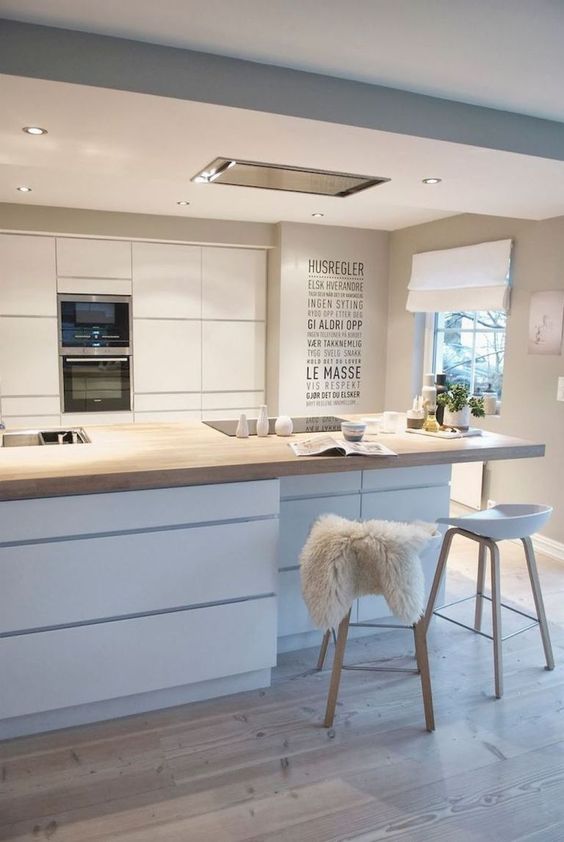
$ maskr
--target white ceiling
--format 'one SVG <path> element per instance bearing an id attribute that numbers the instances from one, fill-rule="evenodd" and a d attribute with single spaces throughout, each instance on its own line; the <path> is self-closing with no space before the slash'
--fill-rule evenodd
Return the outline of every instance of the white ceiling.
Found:
<path id="1" fill-rule="evenodd" d="M 177 46 L 377 83 L 392 87 L 564 121 L 564 48 L 564 3 L 560 0 L 159 0 L 48 0 L 0 0 L 0 16 L 72 29 L 77 29 Z"/>
<path id="2" fill-rule="evenodd" d="M 326 215 L 319 223 L 391 230 L 463 212 L 470 212 L 538 219 L 564 214 L 564 162 L 354 127 L 195 102 L 12 76 L 0 76 L 0 95 L 3 111 L 0 132 L 0 201 L 94 209 L 270 222 L 287 221 L 312 222 L 311 213 L 319 211 Z M 216 156 L 224 156 L 389 177 L 391 182 L 344 199 L 192 183 L 189 179 Z M 20 130 L 26 125 L 43 125 L 50 133 L 33 138 Z M 420 179 L 439 175 L 443 183 L 427 187 Z M 22 194 L 15 190 L 21 184 L 32 186 L 32 193 Z M 190 200 L 189 208 L 178 208 L 177 200 Z"/>

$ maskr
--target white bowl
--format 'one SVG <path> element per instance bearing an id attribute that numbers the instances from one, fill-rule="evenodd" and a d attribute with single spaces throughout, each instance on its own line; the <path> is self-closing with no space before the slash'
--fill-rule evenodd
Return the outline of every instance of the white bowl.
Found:
<path id="1" fill-rule="evenodd" d="M 343 421 L 341 425 L 341 431 L 344 438 L 348 441 L 357 442 L 361 441 L 364 435 L 367 426 L 364 422 L 348 421 Z"/>

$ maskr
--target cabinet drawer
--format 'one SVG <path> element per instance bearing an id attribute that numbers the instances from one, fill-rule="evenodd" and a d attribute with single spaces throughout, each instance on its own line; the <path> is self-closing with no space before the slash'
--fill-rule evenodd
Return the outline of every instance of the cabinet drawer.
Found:
<path id="1" fill-rule="evenodd" d="M 20 540 L 34 540 L 73 535 L 91 535 L 102 532 L 117 532 L 154 527 L 237 519 L 279 514 L 278 480 L 261 481 L 215 485 L 172 488 L 114 493 L 0 502 L 0 544 Z"/>
<path id="2" fill-rule="evenodd" d="M 58 630 L 0 639 L 0 671 L 3 688 L 0 697 L 0 718 L 14 717 L 165 688 L 179 686 L 271 667 L 276 661 L 276 598 L 266 598 L 251 601 Z"/>
<path id="3" fill-rule="evenodd" d="M 362 520 L 377 519 L 407 522 L 417 520 L 433 522 L 439 517 L 448 515 L 449 503 L 449 486 L 445 485 L 431 488 L 416 488 L 391 491 L 366 493 L 362 495 Z"/>
<path id="4" fill-rule="evenodd" d="M 349 492 L 360 492 L 361 484 L 361 471 L 348 471 L 346 472 L 317 474 L 281 478 L 280 492 L 282 498 L 303 497 L 321 495 L 337 495 Z"/>
<path id="5" fill-rule="evenodd" d="M 336 496 L 332 497 L 282 501 L 280 508 L 280 540 L 279 569 L 299 567 L 299 556 L 313 522 L 321 515 L 327 513 L 333 513 L 349 519 L 358 519 L 360 514 L 360 495 Z"/>
<path id="6" fill-rule="evenodd" d="M 201 604 L 275 592 L 278 524 L 276 519 L 203 527 L 0 548 L 0 632 L 12 632 Z"/>
<path id="7" fill-rule="evenodd" d="M 400 468 L 368 470 L 363 470 L 363 490 L 380 490 L 415 487 L 426 487 L 438 485 L 447 485 L 450 481 L 451 465 L 432 465 L 410 468 Z"/>

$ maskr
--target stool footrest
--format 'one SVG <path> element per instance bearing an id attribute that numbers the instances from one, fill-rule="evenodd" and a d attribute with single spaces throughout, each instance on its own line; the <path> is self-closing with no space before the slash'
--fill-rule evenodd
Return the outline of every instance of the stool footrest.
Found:
<path id="1" fill-rule="evenodd" d="M 415 668 L 386 667 L 382 666 L 375 666 L 369 665 L 365 666 L 357 665 L 347 665 L 343 664 L 342 669 L 352 671 L 363 671 L 386 672 L 396 672 L 418 674 L 419 670 Z"/>
<path id="2" fill-rule="evenodd" d="M 513 608 L 503 603 L 499 604 L 508 610 L 533 620 L 534 621 L 530 624 L 502 637 L 501 640 L 504 641 L 516 636 L 539 625 L 539 619 Z M 488 639 L 493 641 L 493 636 L 444 614 L 440 613 L 440 610 L 435 610 L 432 614 Z M 450 603 L 441 607 L 441 609 L 449 606 L 458 603 Z M 473 597 L 469 597 L 464 600 L 460 600 L 456 602 L 465 601 Z M 491 597 L 483 597 L 490 601 Z"/>

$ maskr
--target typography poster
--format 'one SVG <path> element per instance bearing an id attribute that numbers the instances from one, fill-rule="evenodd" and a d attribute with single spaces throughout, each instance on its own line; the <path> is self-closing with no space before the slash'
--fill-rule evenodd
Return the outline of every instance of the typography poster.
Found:
<path id="1" fill-rule="evenodd" d="M 317 414 L 320 409 L 345 407 L 351 412 L 360 404 L 363 373 L 364 301 L 365 267 L 362 259 L 342 259 L 329 257 L 308 259 L 305 281 L 307 292 L 307 307 L 305 315 L 304 336 L 306 344 L 306 361 L 304 373 L 305 407 Z"/>

